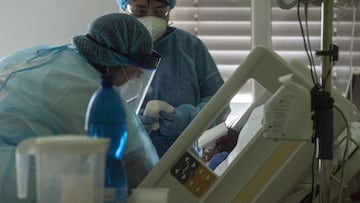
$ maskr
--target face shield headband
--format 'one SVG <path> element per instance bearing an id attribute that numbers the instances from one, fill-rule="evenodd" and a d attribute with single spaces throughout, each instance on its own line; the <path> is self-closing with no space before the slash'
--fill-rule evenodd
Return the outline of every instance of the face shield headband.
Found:
<path id="1" fill-rule="evenodd" d="M 157 52 L 153 51 L 151 55 L 147 54 L 139 53 L 134 53 L 130 55 L 122 53 L 118 53 L 115 49 L 108 47 L 100 43 L 94 38 L 89 34 L 86 34 L 86 38 L 88 39 L 95 44 L 105 49 L 111 50 L 112 54 L 116 55 L 117 56 L 121 56 L 118 58 L 127 58 L 128 62 L 128 64 L 143 68 L 143 69 L 154 70 L 156 69 L 158 64 L 160 63 L 161 57 Z"/>
<path id="2" fill-rule="evenodd" d="M 151 55 L 144 54 L 140 53 L 131 54 L 131 56 L 124 54 L 126 56 L 130 59 L 129 61 L 131 65 L 139 66 L 145 69 L 154 70 L 158 65 L 160 63 L 161 57 L 156 51 L 153 51 Z"/>

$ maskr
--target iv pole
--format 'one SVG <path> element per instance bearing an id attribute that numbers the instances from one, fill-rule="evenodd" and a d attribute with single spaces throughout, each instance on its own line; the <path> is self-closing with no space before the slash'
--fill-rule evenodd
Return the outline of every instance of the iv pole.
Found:
<path id="1" fill-rule="evenodd" d="M 332 103 L 331 106 L 320 110 L 317 120 L 317 133 L 321 135 L 318 138 L 318 145 L 319 152 L 318 156 L 319 160 L 319 198 L 321 203 L 328 203 L 330 199 L 330 176 L 332 164 L 333 125 L 333 116 Z M 321 24 L 321 47 L 322 85 L 325 95 L 324 97 L 325 103 L 329 103 L 332 86 L 331 64 L 330 60 L 333 53 L 331 49 L 332 41 L 333 19 L 333 12 L 334 0 L 322 0 L 321 5 L 322 9 Z M 263 44 L 269 47 L 271 47 L 271 22 L 271 8 L 270 1 L 265 0 L 265 1 L 252 0 L 252 46 L 253 49 L 257 44 Z"/>
<path id="2" fill-rule="evenodd" d="M 320 190 L 319 197 L 321 203 L 328 203 L 330 199 L 330 177 L 332 162 L 332 154 L 333 132 L 333 110 L 331 105 L 331 108 L 324 111 L 326 112 L 321 112 L 323 115 L 325 121 L 320 121 L 321 125 L 320 127 L 326 130 L 318 129 L 324 135 L 320 135 L 319 142 L 319 179 Z M 331 73 L 332 65 L 330 60 L 332 52 L 331 48 L 332 42 L 333 18 L 333 8 L 334 4 L 333 0 L 323 0 L 321 4 L 322 13 L 321 26 L 322 24 L 321 32 L 322 40 L 321 44 L 321 48 L 322 52 L 327 53 L 321 55 L 322 78 L 322 85 L 324 92 L 330 95 L 332 87 L 332 82 Z"/>

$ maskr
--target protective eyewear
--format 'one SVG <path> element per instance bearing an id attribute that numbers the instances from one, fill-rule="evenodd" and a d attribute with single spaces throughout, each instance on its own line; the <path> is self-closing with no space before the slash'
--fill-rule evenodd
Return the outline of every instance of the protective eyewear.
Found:
<path id="1" fill-rule="evenodd" d="M 154 8 L 141 7 L 128 5 L 126 9 L 129 14 L 135 17 L 156 16 L 154 17 L 158 17 L 161 18 L 165 17 L 169 15 L 170 10 L 169 6 L 165 6 Z"/>

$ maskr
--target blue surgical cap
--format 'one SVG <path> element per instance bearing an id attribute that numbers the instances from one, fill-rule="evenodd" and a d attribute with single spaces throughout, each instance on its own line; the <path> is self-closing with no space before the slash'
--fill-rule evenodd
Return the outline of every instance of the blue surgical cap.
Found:
<path id="1" fill-rule="evenodd" d="M 134 2 L 132 1 L 137 1 L 135 0 L 116 0 L 117 3 L 121 9 L 125 10 L 127 5 L 130 3 Z M 173 9 L 174 8 L 176 4 L 176 0 L 160 0 L 166 2 L 170 7 L 170 9 Z"/>
<path id="2" fill-rule="evenodd" d="M 122 13 L 113 13 L 101 16 L 92 21 L 89 25 L 87 34 L 73 37 L 72 42 L 82 55 L 93 64 L 105 67 L 116 67 L 129 65 L 131 64 L 146 68 L 155 68 L 157 64 L 153 62 L 159 60 L 159 56 L 153 53 L 152 48 L 152 40 L 150 34 L 142 24 L 133 17 Z M 152 61 L 148 59 L 153 59 L 151 67 L 145 67 L 144 62 Z"/>

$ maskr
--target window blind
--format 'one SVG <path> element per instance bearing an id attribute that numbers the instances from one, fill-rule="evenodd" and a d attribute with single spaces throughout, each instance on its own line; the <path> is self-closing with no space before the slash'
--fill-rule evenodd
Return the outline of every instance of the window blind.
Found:
<path id="1" fill-rule="evenodd" d="M 175 8 L 171 13 L 170 20 L 173 26 L 181 28 L 196 35 L 205 43 L 216 62 L 223 78 L 227 80 L 232 73 L 241 63 L 251 50 L 251 0 L 178 0 Z M 354 70 L 359 69 L 360 63 L 359 36 L 358 34 L 359 22 L 353 22 L 353 11 L 352 7 L 346 6 L 334 8 L 333 39 L 333 43 L 339 46 L 339 60 L 335 65 L 332 72 L 333 85 L 340 91 L 344 93 L 350 74 L 349 63 L 350 65 L 350 42 L 354 43 L 352 55 L 353 61 L 352 63 Z M 278 7 L 275 0 L 272 0 L 272 48 L 281 56 L 286 60 L 295 59 L 299 60 L 308 65 L 309 63 L 305 51 L 297 16 L 297 11 L 296 7 L 289 9 L 282 9 Z M 312 50 L 320 50 L 321 42 L 321 7 L 312 5 L 308 11 L 308 24 L 310 39 Z M 320 59 L 314 56 L 315 62 L 317 70 L 321 70 L 320 65 Z M 353 40 L 351 36 L 353 25 L 356 29 L 356 36 Z M 244 90 L 251 94 L 251 84 Z M 355 19 L 359 19 L 358 12 Z M 303 24 L 306 20 L 302 17 Z M 300 13 L 303 14 L 303 6 Z"/>

